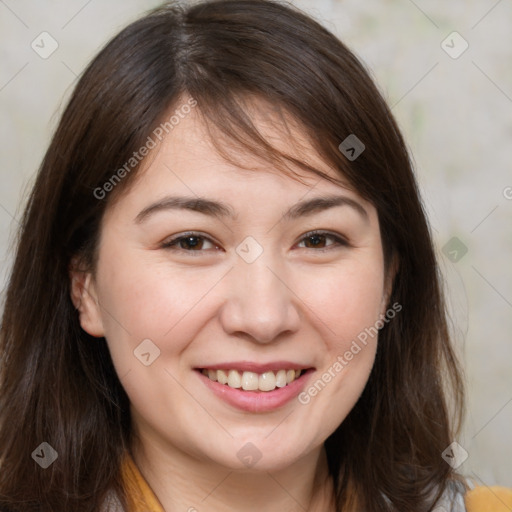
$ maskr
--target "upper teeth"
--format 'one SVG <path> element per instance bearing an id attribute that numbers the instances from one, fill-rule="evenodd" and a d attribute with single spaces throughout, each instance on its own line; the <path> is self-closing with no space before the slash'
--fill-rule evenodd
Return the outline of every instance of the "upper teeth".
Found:
<path id="1" fill-rule="evenodd" d="M 277 387 L 281 388 L 292 382 L 300 376 L 302 370 L 280 370 L 276 372 L 270 371 L 261 374 L 245 371 L 241 373 L 236 370 L 219 370 L 203 369 L 202 373 L 207 376 L 213 381 L 217 381 L 222 384 L 226 384 L 233 388 L 240 388 L 247 391 L 253 391 L 257 390 L 264 391 L 272 391 Z"/>

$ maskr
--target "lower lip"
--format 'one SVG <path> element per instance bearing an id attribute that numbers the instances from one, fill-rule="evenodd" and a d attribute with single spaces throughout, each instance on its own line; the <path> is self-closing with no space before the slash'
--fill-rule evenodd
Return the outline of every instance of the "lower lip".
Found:
<path id="1" fill-rule="evenodd" d="M 245 391 L 238 388 L 233 388 L 226 384 L 221 384 L 217 381 L 213 381 L 203 374 L 200 370 L 196 370 L 199 376 L 208 388 L 215 394 L 230 405 L 239 409 L 250 412 L 268 412 L 279 408 L 290 402 L 294 398 L 303 390 L 311 374 L 315 370 L 309 369 L 297 379 L 283 387 L 268 392 L 260 391 Z"/>

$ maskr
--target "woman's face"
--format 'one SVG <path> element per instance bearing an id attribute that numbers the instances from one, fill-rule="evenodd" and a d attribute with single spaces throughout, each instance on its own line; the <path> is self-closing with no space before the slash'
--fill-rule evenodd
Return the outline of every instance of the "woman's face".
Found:
<path id="1" fill-rule="evenodd" d="M 375 208 L 352 191 L 311 174 L 303 184 L 247 154 L 236 155 L 248 170 L 227 163 L 213 148 L 199 116 L 192 110 L 161 142 L 136 181 L 104 215 L 96 272 L 86 280 L 80 308 L 82 328 L 96 336 L 105 336 L 119 377 L 130 399 L 133 423 L 140 436 L 162 449 L 177 449 L 197 459 L 233 468 L 282 469 L 320 446 L 351 411 L 367 382 L 376 351 L 376 335 L 368 334 L 385 311 L 387 289 L 378 219 Z M 288 149 L 302 137 L 297 131 L 290 140 L 261 118 L 255 122 L 272 143 Z M 305 156 L 323 171 L 336 175 L 309 150 Z"/>

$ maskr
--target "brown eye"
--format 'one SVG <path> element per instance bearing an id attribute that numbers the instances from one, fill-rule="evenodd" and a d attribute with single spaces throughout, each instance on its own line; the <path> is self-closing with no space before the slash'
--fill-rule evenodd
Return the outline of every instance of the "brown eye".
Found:
<path id="1" fill-rule="evenodd" d="M 187 234 L 177 237 L 162 244 L 161 247 L 166 249 L 189 252 L 202 252 L 208 249 L 214 248 L 217 246 L 205 236 L 191 233 L 193 234 Z M 211 247 L 207 247 L 209 243 Z"/>
<path id="2" fill-rule="evenodd" d="M 329 250 L 328 248 L 332 246 L 344 246 L 348 245 L 346 241 L 339 236 L 332 234 L 324 232 L 312 232 L 305 235 L 299 245 L 304 242 L 305 244 L 304 248 L 312 249 Z M 328 239 L 334 240 L 334 243 L 327 243 Z"/>
<path id="3" fill-rule="evenodd" d="M 178 244 L 181 249 L 190 249 L 197 250 L 201 249 L 204 243 L 204 239 L 202 237 L 194 236 L 189 236 L 178 239 Z"/>

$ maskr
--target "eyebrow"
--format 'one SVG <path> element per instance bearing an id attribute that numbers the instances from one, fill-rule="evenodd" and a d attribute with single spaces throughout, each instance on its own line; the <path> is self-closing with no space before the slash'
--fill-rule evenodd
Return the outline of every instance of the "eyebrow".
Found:
<path id="1" fill-rule="evenodd" d="M 233 208 L 228 204 L 213 200 L 204 198 L 187 196 L 167 196 L 144 208 L 135 218 L 135 223 L 141 223 L 145 221 L 154 214 L 161 211 L 176 210 L 186 210 L 200 213 L 217 218 L 227 218 L 236 219 L 238 216 Z M 308 216 L 335 207 L 346 206 L 350 207 L 358 213 L 364 220 L 369 221 L 368 211 L 358 202 L 346 196 L 334 195 L 329 195 L 301 201 L 292 206 L 283 215 L 284 220 L 292 220 L 302 217 Z"/>

